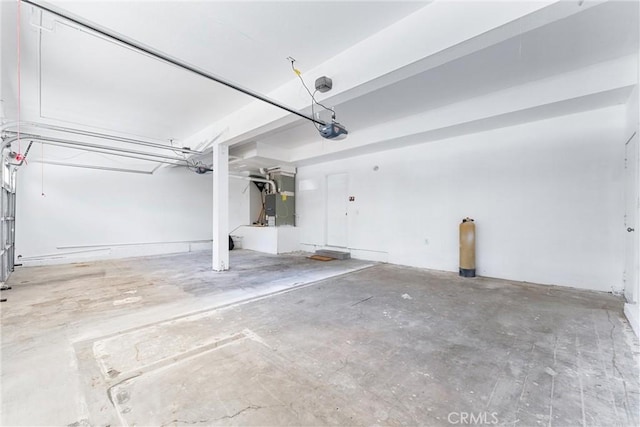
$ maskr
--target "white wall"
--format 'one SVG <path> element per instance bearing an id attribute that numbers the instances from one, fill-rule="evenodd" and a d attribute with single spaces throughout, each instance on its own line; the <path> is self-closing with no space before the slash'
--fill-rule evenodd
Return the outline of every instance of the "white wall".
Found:
<path id="1" fill-rule="evenodd" d="M 625 141 L 631 144 L 635 143 L 637 147 L 640 146 L 640 117 L 639 102 L 640 92 L 637 84 L 626 106 L 627 115 L 626 116 Z M 625 282 L 625 296 L 628 302 L 636 302 L 637 298 L 640 293 L 638 277 L 640 273 L 637 269 L 637 265 L 625 267 L 629 269 L 633 268 L 636 271 L 629 274 L 629 280 Z M 636 252 L 635 257 L 640 256 L 640 240 L 637 233 L 626 236 L 635 240 L 635 244 L 631 244 L 635 247 Z M 639 228 L 637 223 L 640 219 L 640 209 L 635 214 L 636 221 L 635 228 Z M 634 162 L 638 165 L 638 158 L 634 159 L 628 159 L 629 162 Z M 640 180 L 637 185 L 640 187 Z"/>
<path id="2" fill-rule="evenodd" d="M 627 270 L 634 267 L 635 271 L 627 275 L 624 292 L 627 302 L 624 309 L 626 315 L 636 335 L 640 337 L 640 305 L 638 302 L 638 295 L 640 295 L 640 271 L 638 271 L 638 263 L 637 259 L 640 255 L 640 238 L 638 235 L 640 232 L 640 203 L 636 215 L 635 231 L 633 235 L 626 237 L 636 239 L 630 246 L 635 246 L 635 265 L 626 265 Z M 634 143 L 640 146 L 640 54 L 636 54 L 636 60 L 637 83 L 627 104 L 626 133 L 627 138 L 635 138 L 629 143 Z M 638 182 L 638 188 L 640 188 L 640 176 Z M 634 277 L 630 284 L 629 277 Z M 631 263 L 628 256 L 627 263 Z"/>
<path id="3" fill-rule="evenodd" d="M 262 194 L 253 182 L 250 188 L 250 220 L 249 225 L 258 220 L 259 217 L 262 210 L 262 202 L 263 198 Z"/>
<path id="4" fill-rule="evenodd" d="M 353 257 L 448 271 L 458 271 L 458 224 L 465 215 L 475 218 L 477 225 L 477 270 L 479 275 L 539 283 L 563 285 L 606 291 L 621 291 L 624 253 L 623 217 L 624 213 L 623 186 L 625 108 L 621 106 L 551 119 L 404 148 L 298 168 L 297 208 L 302 248 L 309 250 L 325 245 L 326 221 L 326 174 L 345 172 L 349 174 L 349 192 L 356 200 L 349 203 L 349 246 Z M 335 144 L 349 144 L 348 139 Z"/>
<path id="5" fill-rule="evenodd" d="M 253 219 L 251 219 L 250 210 L 251 199 L 252 195 L 251 191 L 252 187 L 255 187 L 253 183 L 248 181 L 229 178 L 229 231 L 231 233 L 239 227 L 245 225 L 249 225 Z M 210 178 L 211 178 L 211 175 L 206 175 Z"/>
<path id="6" fill-rule="evenodd" d="M 15 26 L 13 25 L 15 21 L 15 2 L 0 1 L 0 45 L 2 48 L 0 50 L 0 118 L 4 118 L 9 110 L 14 111 L 15 97 L 13 89 L 13 85 L 16 81 L 14 76 L 16 51 L 15 34 Z"/>
<path id="7" fill-rule="evenodd" d="M 195 174 L 183 168 L 166 168 L 158 170 L 154 175 L 145 175 L 44 165 L 44 198 L 42 194 L 42 164 L 32 163 L 19 170 L 17 190 L 16 255 L 23 255 L 19 262 L 29 265 L 179 252 L 211 248 L 212 230 L 212 176 Z M 244 192 L 247 182 L 231 181 L 230 186 L 230 230 L 248 222 L 249 191 Z"/>
<path id="8" fill-rule="evenodd" d="M 299 228 L 289 226 L 271 227 L 243 226 L 239 228 L 234 234 L 241 238 L 242 248 L 266 253 L 275 254 L 294 252 L 299 250 Z"/>

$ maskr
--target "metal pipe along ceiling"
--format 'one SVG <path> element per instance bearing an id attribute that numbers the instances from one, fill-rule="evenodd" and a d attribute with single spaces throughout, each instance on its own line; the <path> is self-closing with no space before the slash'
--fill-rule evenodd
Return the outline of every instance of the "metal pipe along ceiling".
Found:
<path id="1" fill-rule="evenodd" d="M 154 159 L 132 155 L 122 153 L 112 152 L 95 149 L 84 147 L 69 146 L 62 143 L 52 142 L 46 139 L 29 138 L 30 141 L 32 141 L 47 145 L 57 146 L 72 149 L 78 150 L 86 152 L 90 152 L 107 155 L 113 156 L 133 159 L 152 162 L 157 163 L 167 164 L 177 166 L 184 166 L 186 165 L 181 165 L 174 162 L 164 160 Z M 176 160 L 184 163 L 188 162 L 184 159 L 176 159 Z"/>
<path id="2" fill-rule="evenodd" d="M 74 146 L 91 148 L 130 154 L 141 156 L 146 156 L 161 159 L 185 162 L 187 159 L 160 154 L 128 149 L 83 142 L 67 140 L 63 139 L 31 134 L 21 133 L 19 138 L 22 140 L 38 140 Z"/>
<path id="3" fill-rule="evenodd" d="M 275 181 L 267 179 L 259 178 L 248 176 L 243 176 L 230 174 L 229 177 L 232 178 L 246 180 L 254 182 L 259 182 L 266 183 L 272 186 L 273 192 L 278 192 L 277 187 Z"/>
<path id="4" fill-rule="evenodd" d="M 66 162 L 62 162 L 47 160 L 34 160 L 35 163 L 40 163 L 45 164 L 79 168 L 99 170 L 132 173 L 150 175 L 154 172 L 132 169 L 120 168 L 103 166 L 91 165 L 85 165 Z"/>
<path id="5" fill-rule="evenodd" d="M 17 136 L 9 137 L 5 139 L 2 139 L 2 142 L 0 146 L 0 156 L 4 161 L 4 150 L 9 149 L 12 143 L 18 140 Z M 18 163 L 14 163 L 8 162 L 9 166 L 15 166 L 17 167 L 22 165 L 26 159 L 32 143 L 30 143 L 22 159 Z"/>
<path id="6" fill-rule="evenodd" d="M 151 147 L 166 150 L 170 150 L 174 152 L 179 152 L 187 154 L 194 154 L 196 155 L 203 154 L 203 152 L 182 147 L 173 147 L 168 145 L 146 141 L 138 139 L 123 137 L 96 132 L 58 126 L 41 123 L 31 122 L 20 122 L 20 127 L 26 126 L 46 129 L 54 131 L 93 137 L 97 138 L 122 142 L 131 144 Z M 7 130 L 18 126 L 17 122 L 2 125 L 2 130 Z"/>
<path id="7" fill-rule="evenodd" d="M 3 136 L 2 140 L 1 149 L 2 151 L 10 147 L 12 143 L 18 140 L 18 137 L 16 136 L 10 136 L 12 137 L 7 137 L 6 140 Z"/>
<path id="8" fill-rule="evenodd" d="M 165 164 L 176 165 L 175 162 L 156 159 L 152 159 L 133 155 L 90 148 L 72 145 L 68 145 L 63 142 L 53 142 L 44 137 L 31 137 L 25 139 L 33 142 L 37 142 L 43 144 L 56 146 L 88 152 L 92 152 L 102 154 L 120 157 L 128 158 Z M 6 149 L 14 142 L 18 140 L 17 136 L 12 136 L 2 141 L 1 149 L 4 151 Z M 186 159 L 175 158 L 176 161 L 187 163 Z M 23 160 L 18 164 L 11 164 L 15 166 L 20 166 L 25 161 Z"/>
<path id="9" fill-rule="evenodd" d="M 96 33 L 162 61 L 191 72 L 218 83 L 293 114 L 310 121 L 322 125 L 327 125 L 324 121 L 319 120 L 295 110 L 265 96 L 259 94 L 215 75 L 203 69 L 187 63 L 153 48 L 142 44 L 134 40 L 118 34 L 106 28 L 90 22 L 80 17 L 70 14 L 69 12 L 57 9 L 49 5 L 45 6 L 30 0 L 18 0 L 38 8 L 65 20 L 90 30 Z"/>

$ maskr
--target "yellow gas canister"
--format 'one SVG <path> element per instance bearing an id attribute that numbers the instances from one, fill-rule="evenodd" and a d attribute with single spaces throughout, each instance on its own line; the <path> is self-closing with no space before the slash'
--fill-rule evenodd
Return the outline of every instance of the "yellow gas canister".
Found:
<path id="1" fill-rule="evenodd" d="M 475 261 L 475 224 L 473 219 L 467 217 L 463 219 L 459 227 L 460 250 L 459 261 L 459 275 L 463 277 L 475 277 L 476 268 Z"/>

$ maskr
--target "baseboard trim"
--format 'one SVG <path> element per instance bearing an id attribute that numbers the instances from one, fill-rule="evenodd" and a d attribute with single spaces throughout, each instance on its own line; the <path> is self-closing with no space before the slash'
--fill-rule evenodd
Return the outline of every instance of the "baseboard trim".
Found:
<path id="1" fill-rule="evenodd" d="M 27 256 L 21 258 L 17 261 L 22 263 L 24 267 L 50 265 L 74 263 L 81 262 L 107 260 L 114 259 L 182 253 L 211 249 L 211 241 L 203 241 L 202 240 L 189 242 L 130 244 L 88 248 L 84 250 L 61 250 L 60 252 L 43 255 Z"/>

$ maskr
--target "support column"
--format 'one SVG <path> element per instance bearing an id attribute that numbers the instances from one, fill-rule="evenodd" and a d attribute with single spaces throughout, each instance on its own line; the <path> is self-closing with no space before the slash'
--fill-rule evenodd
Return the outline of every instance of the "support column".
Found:
<path id="1" fill-rule="evenodd" d="M 229 221 L 229 187 L 228 164 L 228 145 L 214 143 L 213 148 L 213 241 L 212 267 L 214 271 L 224 271 L 229 269 L 229 248 L 228 243 Z"/>

